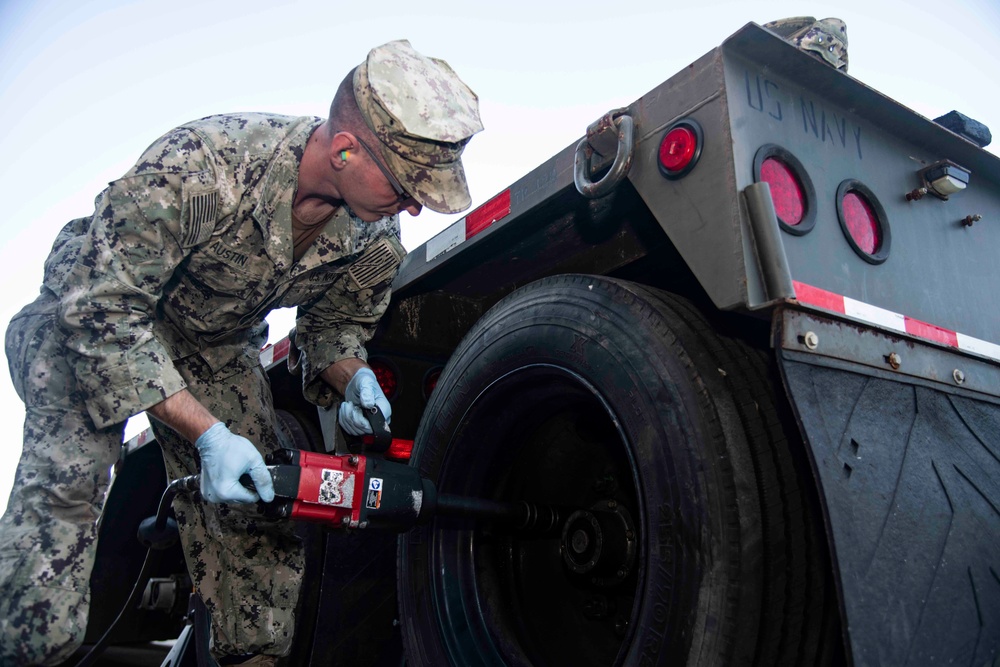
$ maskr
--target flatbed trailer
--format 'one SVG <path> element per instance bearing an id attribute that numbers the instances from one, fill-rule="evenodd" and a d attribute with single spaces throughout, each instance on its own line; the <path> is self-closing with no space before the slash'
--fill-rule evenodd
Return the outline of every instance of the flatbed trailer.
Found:
<path id="1" fill-rule="evenodd" d="M 408 254 L 394 285 L 392 305 L 367 350 L 393 408 L 393 435 L 414 442 L 411 463 L 447 493 L 567 507 L 564 524 L 545 536 L 453 519 L 435 519 L 401 536 L 303 528 L 310 564 L 292 664 L 387 664 L 438 665 L 852 664 L 856 665 L 993 664 L 1000 646 L 1000 161 L 967 138 L 917 114 L 752 23 L 630 105 L 597 120 L 583 137 Z M 309 406 L 286 363 L 288 340 L 263 351 L 288 446 L 333 451 L 344 449 L 333 412 Z M 149 434 L 127 446 L 121 471 L 149 469 L 139 465 Z M 109 549 L 133 560 L 102 531 L 98 570 Z"/>

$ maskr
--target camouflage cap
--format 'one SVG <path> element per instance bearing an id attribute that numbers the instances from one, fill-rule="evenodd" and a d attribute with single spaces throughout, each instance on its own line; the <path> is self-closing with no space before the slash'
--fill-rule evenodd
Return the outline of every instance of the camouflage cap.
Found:
<path id="1" fill-rule="evenodd" d="M 368 126 L 380 141 L 381 152 L 389 168 L 409 194 L 424 207 L 443 213 L 455 213 L 470 207 L 471 200 L 461 159 L 464 148 L 473 135 L 483 129 L 478 110 L 478 97 L 457 75 L 445 61 L 426 57 L 414 50 L 407 40 L 397 40 L 372 49 L 364 62 L 355 71 L 353 83 L 356 100 Z"/>
<path id="2" fill-rule="evenodd" d="M 848 69 L 848 41 L 846 24 L 843 20 L 831 17 L 817 20 L 813 17 L 793 17 L 766 23 L 763 27 L 770 30 L 797 47 L 820 58 L 833 67 L 846 73 Z"/>

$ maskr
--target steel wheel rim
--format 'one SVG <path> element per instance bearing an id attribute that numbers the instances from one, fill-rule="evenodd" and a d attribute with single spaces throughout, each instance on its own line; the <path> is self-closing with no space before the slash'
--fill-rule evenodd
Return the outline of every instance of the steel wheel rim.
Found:
<path id="1" fill-rule="evenodd" d="M 572 371 L 553 365 L 529 365 L 498 378 L 472 400 L 445 457 L 438 480 L 440 492 L 567 506 L 579 510 L 571 531 L 545 536 L 529 536 L 500 527 L 470 524 L 456 519 L 437 519 L 430 528 L 429 565 L 434 608 L 452 664 L 548 664 L 609 665 L 622 663 L 632 635 L 643 583 L 641 518 L 645 511 L 638 493 L 639 474 L 626 437 L 610 405 L 597 388 Z M 603 538 L 603 552 L 594 560 L 580 532 Z"/>

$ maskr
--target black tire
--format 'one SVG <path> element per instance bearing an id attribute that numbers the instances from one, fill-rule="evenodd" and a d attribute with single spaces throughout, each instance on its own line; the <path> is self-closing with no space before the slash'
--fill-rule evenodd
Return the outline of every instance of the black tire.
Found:
<path id="1" fill-rule="evenodd" d="M 802 490 L 783 419 L 779 419 L 765 357 L 736 340 L 721 338 L 688 301 L 602 276 L 556 276 L 525 286 L 498 303 L 469 333 L 442 374 L 417 436 L 414 464 L 445 493 L 524 501 L 586 511 L 571 516 L 564 531 L 539 536 L 487 524 L 439 518 L 400 539 L 398 570 L 403 642 L 412 665 L 812 665 L 828 663 L 836 641 L 835 608 L 823 562 L 825 546 Z"/>

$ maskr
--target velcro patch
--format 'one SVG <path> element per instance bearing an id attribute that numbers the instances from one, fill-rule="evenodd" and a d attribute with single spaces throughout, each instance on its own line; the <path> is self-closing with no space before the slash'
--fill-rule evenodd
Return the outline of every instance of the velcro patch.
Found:
<path id="1" fill-rule="evenodd" d="M 208 240 L 211 236 L 215 226 L 218 202 L 218 193 L 214 191 L 203 194 L 192 195 L 188 202 L 188 228 L 181 246 L 188 248 L 201 244 Z"/>
<path id="2" fill-rule="evenodd" d="M 373 287 L 394 276 L 397 268 L 404 257 L 386 237 L 371 245 L 361 257 L 352 264 L 348 271 L 354 291 Z"/>

